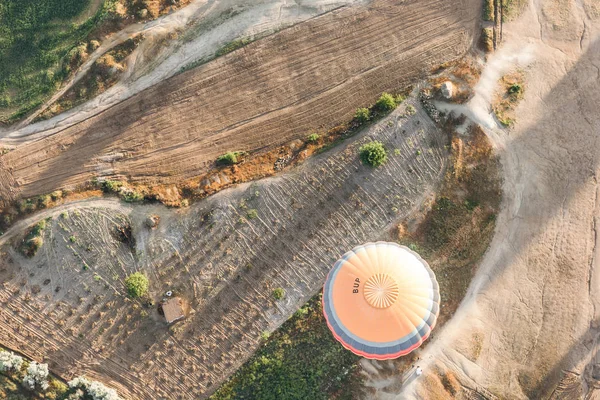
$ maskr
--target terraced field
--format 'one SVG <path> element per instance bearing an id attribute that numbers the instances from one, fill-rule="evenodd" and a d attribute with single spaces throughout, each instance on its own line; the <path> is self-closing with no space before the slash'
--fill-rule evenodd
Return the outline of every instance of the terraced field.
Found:
<path id="1" fill-rule="evenodd" d="M 197 176 L 211 167 L 217 156 L 231 150 L 258 151 L 271 148 L 297 138 L 304 138 L 312 131 L 330 128 L 350 118 L 357 107 L 369 105 L 384 91 L 402 88 L 442 63 L 458 58 L 470 48 L 479 26 L 480 2 L 473 0 L 451 2 L 440 0 L 376 0 L 368 6 L 344 8 L 303 23 L 256 42 L 205 65 L 172 78 L 92 118 L 44 139 L 22 146 L 0 157 L 0 200 L 4 202 L 81 184 L 97 176 L 109 176 L 138 182 L 163 184 L 179 182 Z"/>
<path id="2" fill-rule="evenodd" d="M 0 239 L 0 282 L 0 342 L 37 360 L 46 359 L 51 369 L 67 379 L 82 373 L 117 389 L 125 398 L 146 399 L 171 398 L 192 399 L 205 398 L 253 352 L 260 342 L 261 332 L 275 328 L 313 294 L 318 291 L 331 265 L 339 255 L 357 244 L 382 237 L 393 222 L 417 212 L 440 184 L 447 161 L 446 138 L 412 99 L 417 111 L 413 116 L 404 105 L 346 145 L 335 148 L 282 175 L 224 191 L 187 209 L 172 210 L 158 205 L 126 205 L 107 198 L 62 206 L 17 224 Z M 152 297 L 158 300 L 170 289 L 189 301 L 193 310 L 187 320 L 168 328 L 154 307 L 147 307 L 126 297 L 123 281 L 126 275 L 140 269 L 150 277 Z M 26 259 L 15 250 L 28 225 L 51 216 L 43 235 L 45 243 L 33 259 Z M 358 146 L 370 139 L 382 140 L 389 152 L 389 162 L 377 169 L 362 166 L 358 158 Z M 132 226 L 136 244 L 115 233 L 118 227 Z M 143 224 L 149 214 L 159 214 L 162 222 L 153 231 Z M 277 302 L 272 295 L 274 288 L 283 288 L 287 296 Z"/>

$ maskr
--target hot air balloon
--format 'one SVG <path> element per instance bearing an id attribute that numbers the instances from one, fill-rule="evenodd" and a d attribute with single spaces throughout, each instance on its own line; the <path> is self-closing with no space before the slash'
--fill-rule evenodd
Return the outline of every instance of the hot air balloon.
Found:
<path id="1" fill-rule="evenodd" d="M 379 242 L 366 244 L 357 247 L 343 255 L 336 263 L 326 279 L 323 292 L 323 310 L 328 326 L 337 340 L 346 348 L 358 355 L 368 358 L 382 360 L 396 358 L 407 354 L 420 346 L 429 336 L 436 322 L 439 311 L 439 286 L 433 272 L 428 265 L 416 252 L 395 243 Z"/>

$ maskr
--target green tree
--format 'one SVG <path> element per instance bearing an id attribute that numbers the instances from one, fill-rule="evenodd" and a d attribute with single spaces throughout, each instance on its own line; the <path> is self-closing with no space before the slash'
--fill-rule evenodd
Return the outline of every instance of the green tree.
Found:
<path id="1" fill-rule="evenodd" d="M 361 124 L 363 124 L 367 122 L 371 119 L 371 114 L 369 109 L 367 108 L 359 108 L 356 110 L 355 117 L 354 115 L 355 120 Z"/>
<path id="2" fill-rule="evenodd" d="M 387 159 L 387 153 L 384 146 L 381 142 L 377 141 L 372 141 L 360 147 L 359 151 L 359 155 L 361 160 L 363 164 L 368 165 L 374 167 L 378 167 L 385 163 Z"/>
<path id="3" fill-rule="evenodd" d="M 136 272 L 128 276 L 125 280 L 125 284 L 129 295 L 134 298 L 138 298 L 146 295 L 149 287 L 149 283 L 148 279 L 144 274 L 140 272 Z"/>
<path id="4" fill-rule="evenodd" d="M 273 295 L 274 299 L 279 300 L 283 299 L 285 295 L 285 290 L 281 288 L 277 288 L 273 290 L 272 295 Z"/>
<path id="5" fill-rule="evenodd" d="M 395 109 L 397 105 L 395 98 L 391 94 L 387 93 L 383 93 L 377 101 L 375 105 L 375 107 L 378 111 L 385 112 L 389 112 Z"/>

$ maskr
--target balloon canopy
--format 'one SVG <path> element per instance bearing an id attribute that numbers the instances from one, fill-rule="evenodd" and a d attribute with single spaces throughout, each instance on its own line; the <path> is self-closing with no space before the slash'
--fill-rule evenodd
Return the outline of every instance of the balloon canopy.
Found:
<path id="1" fill-rule="evenodd" d="M 437 320 L 440 299 L 439 286 L 433 272 L 425 261 L 414 251 L 394 243 L 378 242 L 359 246 L 350 251 L 335 263 L 326 280 L 323 293 L 323 311 L 329 327 L 336 339 L 346 348 L 358 355 L 372 359 L 390 359 L 405 355 L 419 347 L 430 334 Z"/>

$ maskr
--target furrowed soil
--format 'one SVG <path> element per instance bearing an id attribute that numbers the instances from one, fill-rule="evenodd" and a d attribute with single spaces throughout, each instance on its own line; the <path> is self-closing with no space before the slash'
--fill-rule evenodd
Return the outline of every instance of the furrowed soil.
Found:
<path id="1" fill-rule="evenodd" d="M 197 176 L 211 168 L 216 157 L 228 151 L 261 151 L 306 136 L 313 131 L 325 130 L 351 118 L 356 108 L 369 105 L 383 92 L 400 89 L 442 63 L 456 59 L 470 49 L 479 25 L 480 3 L 473 0 L 450 2 L 438 0 L 404 1 L 376 0 L 369 6 L 344 8 L 295 26 L 233 52 L 205 65 L 172 78 L 98 115 L 46 138 L 21 146 L 0 157 L 0 199 L 6 203 L 18 198 L 80 185 L 98 176 L 149 184 L 172 184 Z"/>
<path id="2" fill-rule="evenodd" d="M 48 362 L 52 370 L 66 379 L 83 374 L 117 389 L 125 398 L 146 399 L 171 398 L 204 399 L 259 346 L 261 333 L 276 328 L 321 288 L 324 278 L 338 256 L 359 243 L 380 238 L 400 219 L 407 219 L 431 200 L 443 179 L 448 161 L 448 138 L 432 122 L 413 97 L 394 112 L 347 142 L 281 175 L 223 191 L 188 208 L 170 209 L 160 205 L 130 205 L 114 199 L 92 199 L 60 206 L 16 223 L 0 240 L 0 342 L 36 360 Z M 155 308 L 125 297 L 124 278 L 135 271 L 142 271 L 150 278 L 150 297 L 158 303 L 169 289 L 189 302 L 192 309 L 186 320 L 168 327 Z M 358 148 L 364 141 L 381 140 L 388 150 L 389 161 L 378 169 L 363 166 L 358 159 Z M 42 233 L 45 242 L 32 258 L 24 258 L 17 250 L 28 230 L 41 219 L 51 217 Z M 157 229 L 149 229 L 144 222 L 151 213 L 161 216 Z M 285 298 L 276 301 L 272 294 L 275 288 L 285 289 Z M 119 233 L 131 227 L 135 240 L 125 240 Z M 407 104 L 415 105 L 416 113 L 407 110 Z"/>

